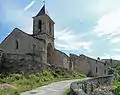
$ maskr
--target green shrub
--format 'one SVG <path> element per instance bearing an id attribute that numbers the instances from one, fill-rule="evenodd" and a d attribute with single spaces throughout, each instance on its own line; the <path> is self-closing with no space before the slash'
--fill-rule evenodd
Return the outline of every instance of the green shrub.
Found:
<path id="1" fill-rule="evenodd" d="M 0 90 L 0 95 L 20 95 L 20 92 L 18 90 L 14 90 L 8 89 L 6 90 Z M 9 92 L 9 93 L 8 94 L 8 92 Z"/>
<path id="2" fill-rule="evenodd" d="M 116 95 L 120 95 L 120 83 L 119 81 L 116 85 L 115 83 L 115 90 L 114 91 Z"/>
<path id="3" fill-rule="evenodd" d="M 64 95 L 69 95 L 70 93 L 70 88 L 66 90 L 63 94 Z"/>

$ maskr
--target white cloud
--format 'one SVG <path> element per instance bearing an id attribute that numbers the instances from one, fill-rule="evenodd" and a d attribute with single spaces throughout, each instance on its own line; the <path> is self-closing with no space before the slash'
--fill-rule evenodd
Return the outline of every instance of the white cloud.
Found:
<path id="1" fill-rule="evenodd" d="M 32 27 L 33 29 L 32 24 L 32 18 L 35 14 L 35 12 L 33 11 L 24 11 L 24 9 L 20 8 L 18 5 L 11 2 L 9 3 L 5 3 L 5 6 L 1 5 L 3 6 L 1 6 L 4 11 L 3 15 L 4 15 L 3 19 L 0 19 L 0 23 L 1 22 L 5 24 L 11 24 L 9 25 L 14 26 L 15 29 L 16 27 L 19 28 L 27 33 L 30 33 L 31 35 L 32 31 Z"/>
<path id="2" fill-rule="evenodd" d="M 3 19 L 3 22 L 8 24 L 9 22 L 9 24 L 19 28 L 27 33 L 30 33 L 31 35 L 32 31 L 32 17 L 36 14 L 35 12 L 37 11 L 32 12 L 34 11 L 23 11 L 26 10 L 32 6 L 34 2 L 32 0 L 32 3 L 31 3 L 23 9 L 14 4 L 13 3 L 9 4 L 9 8 L 6 4 L 6 6 L 2 6 L 2 7 L 4 11 L 4 15 L 5 15 Z M 92 43 L 91 41 L 83 41 L 82 36 L 83 36 L 87 35 L 85 34 L 81 36 L 81 35 L 74 34 L 74 32 L 67 28 L 68 29 L 65 29 L 61 31 L 57 31 L 57 33 L 55 30 L 55 39 L 56 37 L 55 43 L 57 48 L 64 50 L 74 50 L 72 51 L 76 50 L 85 49 L 83 50 L 91 51 L 90 45 L 91 47 Z"/>
<path id="3" fill-rule="evenodd" d="M 35 0 L 34 0 L 24 8 L 24 11 L 26 11 L 31 7 L 32 7 L 35 2 Z"/>
<path id="4" fill-rule="evenodd" d="M 55 32 L 55 44 L 57 48 L 65 50 L 77 50 L 77 51 L 81 49 L 88 50 L 86 51 L 91 51 L 91 48 L 90 48 L 92 44 L 92 42 L 90 41 L 83 41 L 83 39 L 82 35 L 78 34 L 75 35 L 75 32 L 72 31 L 68 28 L 64 29 L 65 30 Z M 84 37 L 84 34 L 83 35 Z"/>
<path id="5" fill-rule="evenodd" d="M 105 39 L 112 39 L 112 37 L 117 35 L 120 34 L 120 8 L 116 10 L 107 14 L 103 15 L 98 21 L 96 26 L 95 27 L 94 31 L 97 35 L 101 37 L 102 36 L 108 37 Z"/>
<path id="6" fill-rule="evenodd" d="M 110 54 L 104 53 L 104 55 L 99 58 L 104 59 L 111 59 L 111 58 L 116 60 L 120 60 L 120 55 L 114 54 Z"/>
<path id="7" fill-rule="evenodd" d="M 110 40 L 112 44 L 113 43 L 119 43 L 120 42 L 120 38 L 114 38 Z"/>
<path id="8" fill-rule="evenodd" d="M 113 50 L 113 51 L 120 52 L 120 49 L 118 48 L 114 49 Z"/>

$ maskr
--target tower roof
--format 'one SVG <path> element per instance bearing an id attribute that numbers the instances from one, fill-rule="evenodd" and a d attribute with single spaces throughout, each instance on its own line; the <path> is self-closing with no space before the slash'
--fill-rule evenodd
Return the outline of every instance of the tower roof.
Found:
<path id="1" fill-rule="evenodd" d="M 45 5 L 44 5 L 36 16 L 36 17 L 39 16 L 46 14 L 48 15 L 48 11 L 46 10 Z"/>
<path id="2" fill-rule="evenodd" d="M 41 16 L 43 15 L 47 15 L 52 22 L 54 23 L 54 22 L 50 17 L 45 5 L 43 5 L 43 6 L 36 16 L 35 17 Z M 33 18 L 34 18 L 34 17 L 33 17 Z"/>

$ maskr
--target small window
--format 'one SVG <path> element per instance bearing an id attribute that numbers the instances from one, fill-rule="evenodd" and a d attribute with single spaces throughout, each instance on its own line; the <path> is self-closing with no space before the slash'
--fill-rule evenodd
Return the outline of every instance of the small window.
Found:
<path id="1" fill-rule="evenodd" d="M 42 30 L 42 21 L 40 19 L 38 25 L 39 32 L 43 31 Z"/>
<path id="2" fill-rule="evenodd" d="M 49 33 L 51 36 L 51 23 L 49 23 Z"/>
<path id="3" fill-rule="evenodd" d="M 104 73 L 106 76 L 106 70 L 105 68 Z"/>
<path id="4" fill-rule="evenodd" d="M 98 72 L 98 68 L 96 66 L 96 74 Z"/>
<path id="5" fill-rule="evenodd" d="M 104 67 L 105 66 L 108 64 L 104 63 Z"/>
<path id="6" fill-rule="evenodd" d="M 36 54 L 36 45 L 34 43 L 33 48 L 33 54 Z"/>
<path id="7" fill-rule="evenodd" d="M 2 57 L 2 53 L 0 51 L 0 57 Z"/>
<path id="8" fill-rule="evenodd" d="M 18 49 L 19 48 L 17 39 L 16 41 L 16 49 Z"/>

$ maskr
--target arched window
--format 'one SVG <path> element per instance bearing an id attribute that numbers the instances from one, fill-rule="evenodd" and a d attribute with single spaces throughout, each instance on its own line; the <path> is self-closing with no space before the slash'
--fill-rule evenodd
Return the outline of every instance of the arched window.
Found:
<path id="1" fill-rule="evenodd" d="M 38 25 L 39 32 L 43 31 L 42 30 L 42 22 L 43 21 L 39 20 Z"/>
<path id="2" fill-rule="evenodd" d="M 19 47 L 17 39 L 16 42 L 16 49 L 20 48 Z"/>

